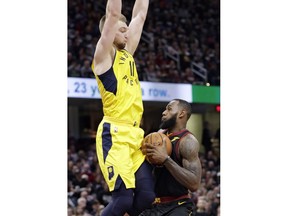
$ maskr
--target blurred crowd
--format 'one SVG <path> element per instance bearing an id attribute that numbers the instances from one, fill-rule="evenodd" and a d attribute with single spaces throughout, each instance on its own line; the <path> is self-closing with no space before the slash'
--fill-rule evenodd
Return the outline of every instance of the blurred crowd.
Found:
<path id="1" fill-rule="evenodd" d="M 95 141 L 94 139 L 76 139 L 71 136 L 68 140 L 68 155 L 67 159 L 68 169 L 68 216 L 100 216 L 103 209 L 109 202 L 111 199 L 111 194 L 108 189 L 98 165 L 95 148 L 96 148 Z M 190 194 L 197 208 L 196 216 L 220 216 L 220 162 L 219 145 L 215 148 L 212 147 L 209 151 L 204 150 L 199 155 L 202 167 L 202 176 L 201 185 L 197 191 Z"/>
<path id="2" fill-rule="evenodd" d="M 150 5 L 141 40 L 134 57 L 136 62 L 140 81 L 163 82 L 200 84 L 220 85 L 220 0 L 181 0 L 177 1 L 167 0 L 150 0 Z M 100 33 L 98 28 L 99 20 L 105 12 L 105 8 L 106 0 L 68 0 L 68 77 L 84 77 L 95 78 L 90 66 L 94 53 L 95 46 L 99 38 Z M 123 4 L 122 12 L 129 21 L 134 0 L 126 1 Z"/>

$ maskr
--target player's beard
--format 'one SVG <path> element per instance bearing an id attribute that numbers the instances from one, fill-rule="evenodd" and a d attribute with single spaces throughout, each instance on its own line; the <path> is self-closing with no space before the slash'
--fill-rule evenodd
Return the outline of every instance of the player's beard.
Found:
<path id="1" fill-rule="evenodd" d="M 169 119 L 165 121 L 162 121 L 160 125 L 160 129 L 169 129 L 173 128 L 176 124 L 177 113 L 175 114 Z"/>
<path id="2" fill-rule="evenodd" d="M 117 42 L 114 43 L 118 50 L 121 50 L 125 48 L 126 44 L 127 43 L 115 43 Z"/>

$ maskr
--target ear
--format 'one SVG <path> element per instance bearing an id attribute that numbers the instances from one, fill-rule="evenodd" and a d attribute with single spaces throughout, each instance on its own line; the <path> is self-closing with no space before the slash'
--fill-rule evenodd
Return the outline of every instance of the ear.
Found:
<path id="1" fill-rule="evenodd" d="M 186 110 L 182 109 L 179 113 L 179 118 L 182 118 L 186 116 Z"/>

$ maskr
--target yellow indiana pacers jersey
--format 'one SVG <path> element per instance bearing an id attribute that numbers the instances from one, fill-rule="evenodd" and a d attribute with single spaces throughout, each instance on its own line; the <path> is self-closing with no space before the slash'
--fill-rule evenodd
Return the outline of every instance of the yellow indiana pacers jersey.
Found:
<path id="1" fill-rule="evenodd" d="M 128 51 L 124 50 L 116 50 L 114 61 L 111 68 L 106 72 L 96 77 L 97 82 L 100 93 L 102 99 L 104 116 L 110 117 L 129 122 L 139 125 L 142 117 L 143 111 L 142 93 L 134 59 L 132 55 Z M 92 64 L 92 70 L 94 70 L 94 64 Z"/>

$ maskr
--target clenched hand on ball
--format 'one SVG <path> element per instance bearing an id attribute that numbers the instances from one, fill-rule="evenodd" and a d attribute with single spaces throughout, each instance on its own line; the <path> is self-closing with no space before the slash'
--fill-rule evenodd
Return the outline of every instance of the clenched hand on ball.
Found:
<path id="1" fill-rule="evenodd" d="M 171 154 L 171 143 L 168 137 L 166 137 L 168 138 L 163 140 L 163 144 L 151 143 L 145 143 L 146 149 L 146 157 L 148 161 L 152 164 L 157 165 L 164 165 L 164 164 L 169 158 L 169 157 Z M 169 148 L 170 146 L 170 149 L 167 148 Z"/>

